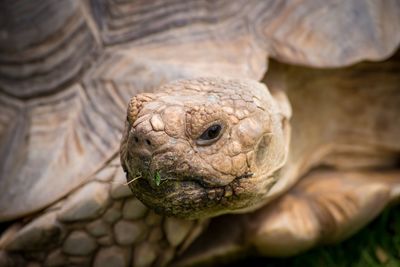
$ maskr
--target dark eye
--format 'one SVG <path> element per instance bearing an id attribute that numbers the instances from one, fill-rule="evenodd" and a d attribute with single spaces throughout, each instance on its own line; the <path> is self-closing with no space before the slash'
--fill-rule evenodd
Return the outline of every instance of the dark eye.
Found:
<path id="1" fill-rule="evenodd" d="M 200 145 L 207 145 L 212 143 L 217 140 L 220 136 L 221 130 L 222 130 L 222 126 L 218 124 L 215 124 L 211 126 L 206 130 L 204 131 L 198 139 L 197 142 Z"/>

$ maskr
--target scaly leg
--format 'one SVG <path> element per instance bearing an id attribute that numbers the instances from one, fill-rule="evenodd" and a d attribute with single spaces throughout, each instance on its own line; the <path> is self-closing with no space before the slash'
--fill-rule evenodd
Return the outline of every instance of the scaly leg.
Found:
<path id="1" fill-rule="evenodd" d="M 192 242 L 202 230 L 205 221 L 190 221 L 160 216 L 151 211 L 133 196 L 126 183 L 125 175 L 119 164 L 119 159 L 116 159 L 93 176 L 89 178 L 88 182 L 69 194 L 66 198 L 59 201 L 52 206 L 29 218 L 23 219 L 9 226 L 7 230 L 0 234 L 0 266 L 118 266 L 152 267 L 166 265 Z"/>
<path id="2" fill-rule="evenodd" d="M 353 234 L 373 219 L 392 201 L 397 200 L 400 194 L 400 171 L 369 171 L 347 172 L 331 170 L 316 170 L 303 179 L 290 191 L 279 199 L 254 213 L 249 218 L 250 227 L 249 232 L 250 243 L 255 246 L 261 254 L 269 256 L 287 256 L 296 254 L 322 243 L 332 243 L 340 241 Z"/>

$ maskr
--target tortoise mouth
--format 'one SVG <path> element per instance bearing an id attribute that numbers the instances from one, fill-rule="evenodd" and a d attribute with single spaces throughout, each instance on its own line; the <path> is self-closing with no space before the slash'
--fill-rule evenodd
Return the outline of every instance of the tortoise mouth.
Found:
<path id="1" fill-rule="evenodd" d="M 206 179 L 210 177 L 197 176 L 195 175 L 191 176 L 187 175 L 183 175 L 173 172 L 169 172 L 166 174 L 162 171 L 156 171 L 152 172 L 146 171 L 139 171 L 133 179 L 140 179 L 146 181 L 154 190 L 158 190 L 162 189 L 162 184 L 174 183 L 178 182 L 181 183 L 190 182 L 194 182 L 198 184 L 198 186 L 202 187 L 206 190 L 210 190 L 219 188 L 223 189 L 234 186 L 238 180 L 252 177 L 254 173 L 245 173 L 242 175 L 235 177 L 232 181 L 225 185 L 217 185 L 208 181 L 213 180 L 219 180 L 217 179 Z M 127 174 L 128 183 L 131 183 L 132 179 L 131 180 Z"/>
<path id="2" fill-rule="evenodd" d="M 171 183 L 194 183 L 198 187 L 204 188 L 202 190 L 209 191 L 216 190 L 220 189 L 224 191 L 228 191 L 232 190 L 232 195 L 236 195 L 234 189 L 238 185 L 238 181 L 242 179 L 250 178 L 254 175 L 251 173 L 246 173 L 242 175 L 235 177 L 232 181 L 225 185 L 216 185 L 209 182 L 201 176 L 181 176 L 177 174 L 171 174 L 165 175 L 160 172 L 155 172 L 155 175 L 145 175 L 141 174 L 135 177 L 138 182 L 139 187 L 143 183 L 145 183 L 153 190 L 157 191 L 159 190 L 163 191 Z M 129 177 L 127 174 L 127 179 L 129 184 L 134 183 Z M 154 178 L 148 178 L 152 176 Z"/>
<path id="3" fill-rule="evenodd" d="M 154 211 L 163 215 L 179 217 L 187 219 L 195 219 L 216 216 L 225 213 L 246 208 L 253 205 L 258 202 L 262 195 L 265 195 L 265 190 L 258 190 L 257 182 L 253 175 L 249 173 L 237 177 L 228 184 L 223 186 L 212 185 L 202 182 L 201 177 L 195 176 L 185 176 L 183 177 L 170 175 L 157 181 L 157 179 L 140 178 L 128 183 L 131 189 L 137 198 Z M 273 184 L 273 176 L 263 181 L 267 183 L 268 190 Z"/>

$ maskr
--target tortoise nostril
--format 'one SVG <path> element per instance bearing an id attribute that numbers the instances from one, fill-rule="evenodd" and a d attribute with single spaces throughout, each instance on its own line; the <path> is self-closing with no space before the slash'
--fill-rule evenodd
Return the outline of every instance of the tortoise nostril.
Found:
<path id="1" fill-rule="evenodd" d="M 134 139 L 134 140 L 137 144 L 139 141 L 138 137 L 135 136 Z"/>
<path id="2" fill-rule="evenodd" d="M 151 146 L 151 144 L 150 140 L 146 139 L 145 142 L 146 140 L 147 145 Z"/>

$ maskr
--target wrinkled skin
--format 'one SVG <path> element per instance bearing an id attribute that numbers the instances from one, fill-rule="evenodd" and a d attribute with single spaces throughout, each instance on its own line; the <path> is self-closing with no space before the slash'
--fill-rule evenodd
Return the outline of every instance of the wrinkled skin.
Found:
<path id="1" fill-rule="evenodd" d="M 223 216 L 214 219 L 215 225 L 221 223 L 219 239 L 210 227 L 177 262 L 179 266 L 189 266 L 252 251 L 267 256 L 292 256 L 319 244 L 334 243 L 347 238 L 373 219 L 390 203 L 399 199 L 400 186 L 397 162 L 400 147 L 397 138 L 399 131 L 397 120 L 399 98 L 396 75 L 391 79 L 377 75 L 364 83 L 353 82 L 351 88 L 343 87 L 342 81 L 348 82 L 348 73 L 344 71 L 330 76 L 307 77 L 299 81 L 296 72 L 291 72 L 290 79 L 284 79 L 273 72 L 268 75 L 270 89 L 256 81 L 207 78 L 174 82 L 157 89 L 157 94 L 143 94 L 133 97 L 128 108 L 126 127 L 121 146 L 121 161 L 131 188 L 137 198 L 160 214 L 188 219 L 211 217 L 226 213 L 243 213 L 228 216 L 229 228 Z M 393 121 L 384 132 L 381 127 L 366 127 L 364 123 L 374 121 Z M 349 116 L 349 110 L 361 111 Z M 356 71 L 350 77 L 360 77 Z M 292 106 L 288 102 L 285 92 L 291 100 Z"/>
<path id="2" fill-rule="evenodd" d="M 226 213 L 247 212 L 263 205 L 276 181 L 278 172 L 285 162 L 288 152 L 290 129 L 287 122 L 290 115 L 287 100 L 274 98 L 263 84 L 248 80 L 228 80 L 213 78 L 180 81 L 165 85 L 155 94 L 141 94 L 132 98 L 129 104 L 125 129 L 121 144 L 121 161 L 132 190 L 139 199 L 157 212 L 189 219 L 214 216 Z"/>

